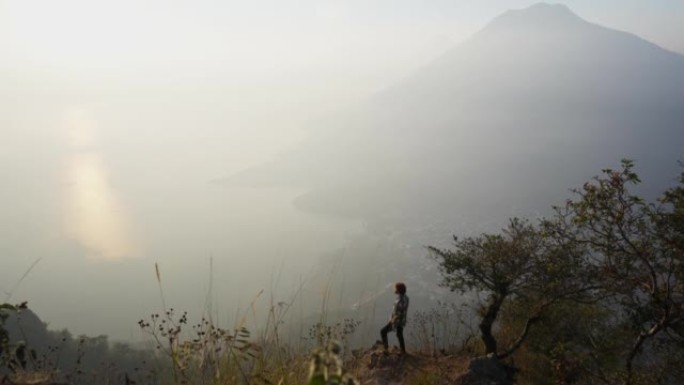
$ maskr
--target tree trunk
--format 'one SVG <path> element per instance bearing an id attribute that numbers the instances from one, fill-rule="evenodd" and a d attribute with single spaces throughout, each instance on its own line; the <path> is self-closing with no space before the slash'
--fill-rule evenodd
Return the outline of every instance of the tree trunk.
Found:
<path id="1" fill-rule="evenodd" d="M 485 354 L 497 354 L 497 342 L 492 333 L 492 328 L 506 295 L 499 295 L 493 294 L 487 306 L 486 311 L 479 325 L 482 339 L 485 345 Z"/>

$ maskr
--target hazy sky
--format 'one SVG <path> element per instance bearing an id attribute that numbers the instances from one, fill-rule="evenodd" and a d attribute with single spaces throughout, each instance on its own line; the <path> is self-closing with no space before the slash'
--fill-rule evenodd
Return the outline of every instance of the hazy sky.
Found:
<path id="1" fill-rule="evenodd" d="M 207 182 L 270 159 L 305 135 L 305 122 L 365 98 L 453 47 L 503 12 L 535 4 L 530 0 L 253 0 L 243 1 L 227 0 L 0 0 L 0 235 L 0 292 L 8 292 L 36 258 L 44 258 L 12 298 L 28 301 L 50 324 L 92 334 L 108 333 L 123 339 L 135 330 L 135 321 L 159 301 L 151 267 L 160 260 L 166 281 L 178 284 L 167 293 L 180 307 L 197 302 L 205 293 L 208 256 L 215 257 L 215 271 L 230 298 L 251 279 L 240 273 L 240 267 L 268 276 L 274 269 L 262 267 L 289 258 L 314 258 L 344 243 L 344 231 L 358 231 L 357 224 L 334 222 L 298 213 L 288 205 L 296 192 L 276 197 L 267 205 L 254 192 L 220 190 Z M 561 0 L 582 18 L 615 29 L 629 31 L 670 50 L 684 53 L 684 1 L 678 0 Z M 109 303 L 115 303 L 126 311 L 111 310 Z M 75 309 L 91 317 L 74 317 Z"/>
<path id="2" fill-rule="evenodd" d="M 349 81 L 368 82 L 368 78 L 378 78 L 368 84 L 375 86 L 452 45 L 482 27 L 495 16 L 508 9 L 525 7 L 536 2 L 528 0 L 500 0 L 478 1 L 452 0 L 324 0 L 182 1 L 172 0 L 156 1 L 134 0 L 103 1 L 81 0 L 2 0 L 0 4 L 0 46 L 3 58 L 3 67 L 27 74 L 37 71 L 48 73 L 113 76 L 136 75 L 148 78 L 175 76 L 202 77 L 220 76 L 236 81 L 260 80 L 266 82 L 286 76 L 322 77 L 333 86 L 344 87 Z M 582 17 L 609 27 L 632 32 L 671 50 L 684 52 L 684 2 L 676 0 L 561 0 Z"/>
<path id="3" fill-rule="evenodd" d="M 216 87 L 234 108 L 235 126 L 256 125 L 269 126 L 275 116 L 288 133 L 276 141 L 278 147 L 293 140 L 292 133 L 303 121 L 363 99 L 421 66 L 483 27 L 493 18 L 509 9 L 522 8 L 537 2 L 532 0 L 292 0 L 221 0 L 128 0 L 106 1 L 80 0 L 0 0 L 0 75 L 16 95 L 52 94 L 53 98 L 63 99 L 65 94 L 83 99 L 94 92 L 123 94 L 130 88 L 193 84 L 196 88 L 184 91 L 188 97 L 206 93 L 207 87 Z M 684 53 L 684 2 L 677 0 L 561 0 L 581 17 L 608 27 L 631 32 L 671 50 Z M 265 108 L 272 112 L 267 117 L 261 113 Z"/>

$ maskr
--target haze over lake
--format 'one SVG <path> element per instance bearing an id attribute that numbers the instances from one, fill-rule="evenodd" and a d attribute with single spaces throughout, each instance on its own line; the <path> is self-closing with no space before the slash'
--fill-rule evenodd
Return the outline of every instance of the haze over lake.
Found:
<path id="1" fill-rule="evenodd" d="M 593 162 L 620 160 L 584 157 L 583 167 L 566 180 L 558 173 L 571 165 L 545 162 L 555 153 L 572 160 L 574 144 L 592 154 L 611 139 L 610 134 L 586 143 L 570 135 L 546 133 L 545 143 L 570 143 L 569 147 L 549 147 L 537 158 L 529 157 L 536 149 L 531 127 L 553 121 L 548 116 L 477 116 L 465 101 L 457 107 L 464 113 L 452 119 L 453 84 L 468 88 L 472 72 L 483 68 L 463 60 L 446 66 L 454 52 L 483 53 L 468 39 L 510 8 L 524 9 L 534 1 L 459 1 L 301 2 L 286 5 L 276 2 L 144 2 L 123 1 L 112 4 L 83 1 L 9 1 L 0 2 L 0 281 L 0 293 L 12 302 L 25 301 L 51 328 L 69 328 L 75 334 L 107 334 L 116 339 L 140 339 L 136 320 L 162 308 L 154 267 L 159 264 L 166 304 L 198 315 L 207 309 L 207 296 L 211 289 L 213 310 L 228 323 L 263 289 L 283 300 L 302 287 L 312 299 L 321 295 L 321 274 L 357 249 L 354 259 L 360 278 L 383 288 L 376 272 L 363 269 L 374 253 L 349 243 L 374 231 L 388 236 L 416 232 L 415 239 L 393 242 L 421 259 L 422 240 L 445 239 L 452 231 L 476 231 L 495 224 L 483 221 L 485 209 L 506 215 L 539 213 L 536 206 L 500 200 L 495 192 L 515 190 L 519 197 L 537 197 L 535 172 L 511 189 L 516 173 L 489 179 L 500 167 L 492 160 L 464 177 L 472 191 L 455 184 L 433 196 L 417 187 L 436 191 L 435 182 L 468 168 L 448 167 L 435 174 L 425 173 L 441 162 L 462 166 L 492 147 L 483 145 L 511 119 L 519 124 L 534 122 L 509 153 L 508 172 L 520 165 L 548 166 L 558 179 L 544 178 L 544 208 L 580 181 L 600 171 Z M 629 100 L 647 101 L 669 113 L 676 98 L 665 99 L 662 95 L 684 95 L 679 53 L 684 52 L 684 4 L 668 1 L 565 2 L 583 20 L 639 36 L 653 61 L 673 70 L 646 77 L 635 71 L 629 79 L 644 79 L 644 93 Z M 647 159 L 648 171 L 672 167 L 655 178 L 660 182 L 677 176 L 677 145 L 683 143 L 681 113 L 659 119 L 659 140 L 641 140 L 630 149 Z M 438 135 L 453 126 L 464 132 L 477 125 L 476 147 L 456 147 L 456 157 L 447 159 L 449 143 Z M 508 47 L 499 51 L 489 73 L 509 74 Z M 439 97 L 417 95 L 435 85 L 445 85 Z M 579 132 L 590 122 L 601 125 L 606 119 L 577 119 Z M 390 135 L 392 131 L 420 125 L 421 131 L 399 131 L 407 135 Z M 486 84 L 489 93 L 499 95 L 495 82 Z M 399 197 L 387 193 L 394 188 L 408 193 Z M 463 206 L 440 208 L 451 199 Z M 654 123 L 645 107 L 643 122 Z M 511 80 L 507 93 L 520 85 Z M 484 199 L 471 205 L 473 195 Z M 437 229 L 421 239 L 427 228 Z M 431 214 L 417 220 L 419 211 Z M 471 212 L 454 208 L 474 207 Z"/>
<path id="2" fill-rule="evenodd" d="M 211 257 L 216 278 L 214 290 L 221 293 L 221 300 L 231 311 L 238 302 L 244 305 L 263 288 L 269 287 L 277 274 L 304 279 L 320 253 L 342 246 L 347 233 L 358 230 L 358 223 L 298 212 L 290 203 L 301 192 L 285 189 L 225 189 L 210 183 L 213 179 L 253 157 L 263 156 L 273 144 L 244 144 L 251 139 L 220 132 L 207 121 L 207 113 L 220 114 L 216 109 L 202 108 L 196 123 L 184 116 L 193 101 L 183 101 L 180 115 L 178 105 L 162 105 L 154 95 L 149 102 L 127 103 L 123 106 L 110 103 L 58 106 L 41 116 L 17 116 L 13 122 L 14 146 L 8 146 L 3 155 L 11 157 L 12 162 L 2 162 L 2 172 L 9 184 L 2 190 L 4 202 L 15 202 L 4 207 L 2 283 L 7 293 L 36 259 L 42 259 L 12 294 L 12 298 L 31 298 L 31 305 L 40 314 L 52 309 L 54 327 L 67 327 L 93 334 L 116 332 L 118 337 L 128 337 L 129 330 L 135 330 L 135 319 L 161 307 L 153 264 L 159 261 L 166 295 L 173 306 L 201 312 L 208 289 Z M 144 126 L 132 127 L 119 117 L 145 105 L 135 120 L 145 120 Z M 216 151 L 218 142 L 229 146 L 241 143 L 235 151 Z M 243 146 L 248 146 L 253 153 L 239 154 Z M 280 282 L 290 290 L 294 281 Z M 187 125 L 202 124 L 186 133 Z M 111 325 L 114 331 L 103 329 L 103 325 Z M 25 146 L 36 146 L 35 150 L 27 151 Z"/>

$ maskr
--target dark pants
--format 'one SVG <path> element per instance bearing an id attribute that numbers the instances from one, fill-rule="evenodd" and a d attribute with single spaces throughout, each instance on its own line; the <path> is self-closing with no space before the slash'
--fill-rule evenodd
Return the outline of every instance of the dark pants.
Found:
<path id="1" fill-rule="evenodd" d="M 388 349 L 388 338 L 387 334 L 391 331 L 395 330 L 399 341 L 400 347 L 402 352 L 406 353 L 403 332 L 403 327 L 399 326 L 394 329 L 391 322 L 384 326 L 381 330 L 381 334 L 383 345 L 386 350 Z"/>

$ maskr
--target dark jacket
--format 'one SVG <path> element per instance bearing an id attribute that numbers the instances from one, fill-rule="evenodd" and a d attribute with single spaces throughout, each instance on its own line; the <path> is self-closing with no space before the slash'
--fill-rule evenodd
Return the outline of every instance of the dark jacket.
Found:
<path id="1" fill-rule="evenodd" d="M 392 315 L 390 321 L 393 327 L 394 328 L 401 327 L 405 327 L 407 319 L 407 312 L 409 304 L 409 299 L 407 295 L 403 294 L 399 294 L 394 304 Z"/>

